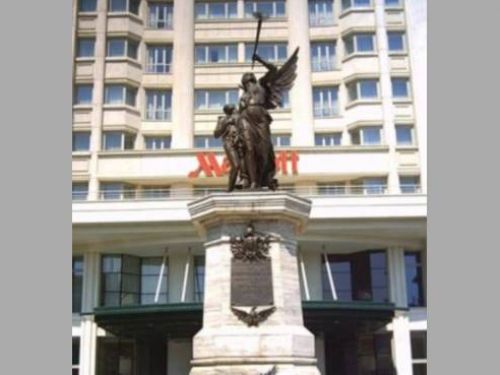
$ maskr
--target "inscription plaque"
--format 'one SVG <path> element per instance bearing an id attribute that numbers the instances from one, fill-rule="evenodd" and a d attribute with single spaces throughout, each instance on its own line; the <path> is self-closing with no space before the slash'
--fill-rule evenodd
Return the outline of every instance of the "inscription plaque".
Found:
<path id="1" fill-rule="evenodd" d="M 251 262 L 233 258 L 231 262 L 231 305 L 236 306 L 257 306 L 274 305 L 272 277 L 271 259 L 269 258 Z"/>

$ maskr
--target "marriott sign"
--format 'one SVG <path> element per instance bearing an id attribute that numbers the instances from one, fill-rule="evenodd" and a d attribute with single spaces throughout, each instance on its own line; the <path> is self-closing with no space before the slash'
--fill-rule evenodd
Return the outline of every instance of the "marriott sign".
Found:
<path id="1" fill-rule="evenodd" d="M 194 171 L 189 172 L 188 177 L 191 178 L 196 178 L 203 174 L 207 177 L 221 177 L 229 173 L 230 166 L 226 156 L 217 158 L 214 152 L 201 152 L 196 154 L 196 157 L 198 162 L 198 166 Z M 294 175 L 298 175 L 298 163 L 299 157 L 297 151 L 281 151 L 276 153 L 275 161 L 277 173 L 284 175 L 290 174 Z"/>

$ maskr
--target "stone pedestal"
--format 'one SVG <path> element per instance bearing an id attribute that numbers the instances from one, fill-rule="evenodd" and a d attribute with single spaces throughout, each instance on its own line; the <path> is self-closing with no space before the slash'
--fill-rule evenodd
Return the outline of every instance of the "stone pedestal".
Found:
<path id="1" fill-rule="evenodd" d="M 302 230 L 308 219 L 311 207 L 310 201 L 288 193 L 280 192 L 242 192 L 213 194 L 193 202 L 188 206 L 193 222 L 206 241 L 205 246 L 206 255 L 205 294 L 202 330 L 195 335 L 193 343 L 193 357 L 191 375 L 248 375 L 272 374 L 285 375 L 320 375 L 316 366 L 314 336 L 304 327 L 303 321 L 298 269 L 296 234 Z M 257 326 L 249 326 L 239 319 L 231 309 L 231 267 L 232 263 L 231 238 L 243 235 L 249 223 L 253 225 L 257 233 L 270 236 L 269 257 L 271 261 L 271 272 L 274 312 Z"/>

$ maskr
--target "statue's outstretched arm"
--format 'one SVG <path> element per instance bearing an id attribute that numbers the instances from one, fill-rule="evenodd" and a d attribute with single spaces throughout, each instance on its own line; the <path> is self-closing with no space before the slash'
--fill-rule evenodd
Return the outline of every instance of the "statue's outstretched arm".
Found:
<path id="1" fill-rule="evenodd" d="M 258 54 L 255 53 L 253 56 L 254 60 L 258 61 L 260 63 L 265 66 L 268 70 L 275 70 L 276 68 L 276 66 L 274 64 L 267 62 L 261 58 Z"/>

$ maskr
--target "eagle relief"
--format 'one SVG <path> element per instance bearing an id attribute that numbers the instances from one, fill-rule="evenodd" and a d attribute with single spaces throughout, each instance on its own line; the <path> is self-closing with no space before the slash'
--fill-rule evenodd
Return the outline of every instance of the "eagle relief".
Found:
<path id="1" fill-rule="evenodd" d="M 231 251 L 233 255 L 231 262 L 231 310 L 236 317 L 250 327 L 255 327 L 267 319 L 276 309 L 274 305 L 271 260 L 269 255 L 271 236 L 261 234 L 256 232 L 252 224 L 248 224 L 244 235 L 231 238 Z"/>

